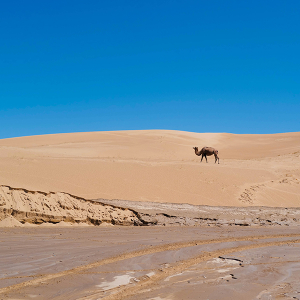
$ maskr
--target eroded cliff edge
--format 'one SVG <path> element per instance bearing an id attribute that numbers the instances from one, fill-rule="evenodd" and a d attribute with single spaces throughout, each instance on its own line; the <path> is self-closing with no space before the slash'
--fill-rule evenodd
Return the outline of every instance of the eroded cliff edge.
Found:
<path id="1" fill-rule="evenodd" d="M 149 226 L 153 225 L 164 226 L 271 226 L 300 226 L 300 208 L 245 207 L 226 207 L 198 206 L 186 204 L 157 203 L 151 202 L 143 202 L 119 200 L 107 200 L 103 199 L 89 200 L 66 193 L 62 192 L 50 192 L 32 191 L 21 188 L 14 188 L 4 185 L 0 185 L 0 228 L 2 221 L 9 217 L 12 217 L 22 224 L 28 223 L 35 224 L 68 222 L 70 224 L 112 225 L 135 226 Z"/>
<path id="2" fill-rule="evenodd" d="M 85 223 L 99 225 L 102 223 L 110 223 L 114 225 L 143 225 L 143 222 L 138 218 L 137 213 L 130 209 L 124 208 L 84 199 L 64 192 L 51 192 L 47 193 L 39 191 L 32 191 L 21 188 L 13 188 L 9 186 L 0 185 L 0 221 L 11 215 L 22 223 L 31 223 L 35 224 L 67 222 L 76 223 Z"/>

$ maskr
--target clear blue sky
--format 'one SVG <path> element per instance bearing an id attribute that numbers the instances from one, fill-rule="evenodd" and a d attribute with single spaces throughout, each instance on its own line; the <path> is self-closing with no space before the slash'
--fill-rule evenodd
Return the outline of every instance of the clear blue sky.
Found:
<path id="1" fill-rule="evenodd" d="M 1 64 L 0 81 L 0 138 L 30 135 L 67 132 L 112 130 L 169 129 L 199 132 L 269 133 L 300 131 L 300 0 L 280 1 L 234 1 L 230 0 L 188 1 L 154 1 L 92 1 L 60 0 L 16 1 L 0 1 L 0 60 Z"/>

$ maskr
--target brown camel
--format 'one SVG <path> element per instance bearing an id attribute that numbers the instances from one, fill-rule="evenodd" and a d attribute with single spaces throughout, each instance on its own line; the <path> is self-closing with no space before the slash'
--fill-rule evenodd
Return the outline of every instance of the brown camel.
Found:
<path id="1" fill-rule="evenodd" d="M 215 155 L 215 164 L 218 161 L 219 164 L 218 150 L 215 149 L 211 147 L 203 147 L 199 152 L 198 147 L 193 147 L 194 151 L 195 149 L 195 154 L 198 156 L 202 155 L 201 160 L 202 163 L 203 157 L 205 157 L 207 163 L 207 156 Z"/>

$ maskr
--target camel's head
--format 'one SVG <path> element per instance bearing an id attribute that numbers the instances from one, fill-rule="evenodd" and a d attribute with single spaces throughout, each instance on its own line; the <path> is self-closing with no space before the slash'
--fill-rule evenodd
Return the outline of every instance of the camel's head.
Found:
<path id="1" fill-rule="evenodd" d="M 194 147 L 192 148 L 196 151 L 198 151 L 198 147 Z"/>

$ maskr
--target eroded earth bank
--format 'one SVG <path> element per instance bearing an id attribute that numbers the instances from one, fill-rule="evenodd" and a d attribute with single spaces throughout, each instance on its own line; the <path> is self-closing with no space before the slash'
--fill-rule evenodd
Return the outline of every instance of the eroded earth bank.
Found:
<path id="1" fill-rule="evenodd" d="M 0 186 L 0 227 L 22 226 L 31 224 L 46 225 L 56 224 L 73 225 L 102 225 L 152 226 L 156 225 L 165 226 L 183 226 L 264 226 L 269 225 L 276 226 L 295 226 L 300 225 L 300 208 L 295 208 L 245 207 L 226 207 L 198 206 L 186 204 L 158 203 L 100 199 L 96 200 L 87 200 L 67 193 L 59 192 L 51 192 L 31 191 L 19 188 L 14 188 L 7 186 Z"/>

